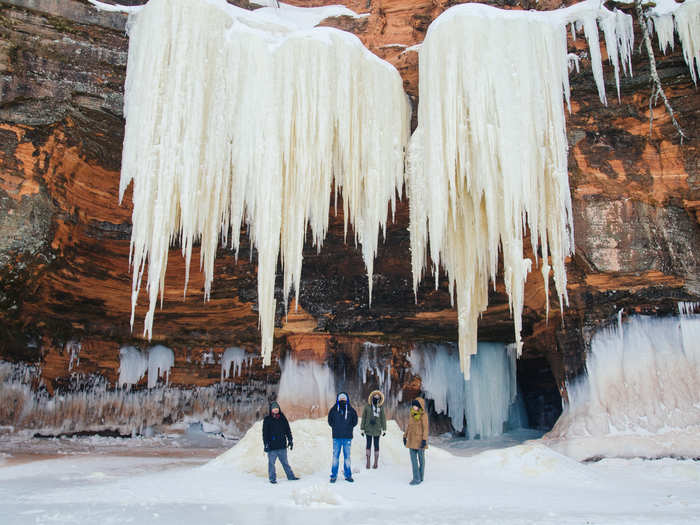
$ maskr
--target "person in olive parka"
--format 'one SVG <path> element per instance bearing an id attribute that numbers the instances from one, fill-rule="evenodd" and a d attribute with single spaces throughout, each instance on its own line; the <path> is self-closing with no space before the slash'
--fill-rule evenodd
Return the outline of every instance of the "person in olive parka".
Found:
<path id="1" fill-rule="evenodd" d="M 361 431 L 363 436 L 366 436 L 366 468 L 370 469 L 370 464 L 372 441 L 374 444 L 374 469 L 378 469 L 379 447 L 379 442 L 380 436 L 386 434 L 386 415 L 383 407 L 384 401 L 384 396 L 381 391 L 377 390 L 371 392 L 368 399 L 368 403 L 364 408 L 362 416 Z"/>
<path id="2" fill-rule="evenodd" d="M 274 401 L 269 406 L 269 414 L 263 419 L 263 431 L 262 429 L 264 449 L 268 456 L 268 471 L 270 484 L 277 484 L 275 464 L 278 458 L 289 481 L 299 479 L 294 474 L 287 460 L 287 446 L 291 450 L 293 447 L 293 442 L 291 430 L 287 419 L 281 411 L 278 403 Z"/>

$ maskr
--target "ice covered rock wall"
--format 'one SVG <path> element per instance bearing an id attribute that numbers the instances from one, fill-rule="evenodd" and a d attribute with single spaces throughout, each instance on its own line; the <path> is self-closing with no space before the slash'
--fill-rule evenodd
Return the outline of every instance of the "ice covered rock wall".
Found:
<path id="1" fill-rule="evenodd" d="M 606 102 L 597 23 L 599 19 L 618 82 L 620 65 L 628 71 L 633 35 L 630 16 L 601 9 L 599 2 L 587 1 L 566 9 L 546 13 L 502 10 L 479 4 L 454 6 L 432 22 L 419 53 L 419 90 L 418 127 L 410 141 L 408 167 L 411 245 L 414 291 L 424 274 L 429 254 L 437 288 L 440 264 L 447 272 L 451 295 L 457 299 L 460 361 L 465 377 L 469 377 L 469 358 L 477 352 L 476 332 L 479 315 L 488 307 L 489 280 L 495 284 L 500 253 L 503 259 L 503 277 L 514 324 L 516 346 L 520 355 L 524 285 L 534 261 L 523 257 L 523 240 L 528 230 L 536 264 L 541 265 L 548 311 L 548 284 L 552 270 L 560 304 L 567 300 L 565 260 L 573 251 L 573 222 L 567 165 L 567 144 L 564 103 L 569 103 L 568 57 L 566 35 L 567 23 L 575 30 L 582 27 L 588 41 L 594 75 L 602 102 Z"/>
<path id="2" fill-rule="evenodd" d="M 638 316 L 599 332 L 594 336 L 586 364 L 588 373 L 578 381 L 566 386 L 569 399 L 560 418 L 546 438 L 559 450 L 578 459 L 602 456 L 633 456 L 654 457 L 672 455 L 700 457 L 700 315 L 690 313 L 692 305 L 681 305 L 681 316 L 664 318 Z"/>
<path id="3" fill-rule="evenodd" d="M 210 296 L 216 254 L 220 241 L 238 252 L 241 227 L 245 224 L 258 257 L 258 303 L 264 364 L 270 364 L 276 311 L 275 276 L 279 260 L 283 270 L 283 301 L 294 288 L 298 299 L 303 247 L 309 228 L 313 245 L 320 249 L 328 227 L 332 193 L 342 193 L 346 235 L 351 224 L 355 242 L 361 244 L 371 297 L 373 265 L 380 233 L 386 226 L 388 205 L 394 210 L 396 195 L 402 191 L 404 147 L 408 139 L 410 110 L 397 69 L 370 53 L 355 36 L 332 28 L 311 28 L 329 13 L 290 8 L 249 12 L 222 1 L 153 0 L 130 16 L 130 38 L 124 109 L 126 121 L 120 188 L 120 200 L 132 180 L 134 201 L 131 259 L 133 266 L 132 323 L 146 265 L 149 307 L 143 333 L 150 338 L 157 299 L 162 299 L 169 247 L 178 242 L 186 261 L 185 290 L 187 286 L 193 244 L 201 243 L 200 267 L 205 273 L 205 301 Z"/>

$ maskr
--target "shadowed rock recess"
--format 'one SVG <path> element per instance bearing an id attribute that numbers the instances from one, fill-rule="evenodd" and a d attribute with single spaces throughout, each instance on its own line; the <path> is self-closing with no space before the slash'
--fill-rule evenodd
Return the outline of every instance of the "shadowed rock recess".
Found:
<path id="1" fill-rule="evenodd" d="M 32 387 L 47 396 L 92 388 L 115 389 L 119 373 L 119 348 L 128 345 L 145 349 L 159 343 L 175 351 L 169 386 L 187 393 L 216 385 L 216 418 L 246 426 L 253 419 L 235 414 L 241 404 L 255 405 L 245 413 L 255 416 L 275 394 L 280 377 L 279 360 L 291 353 L 298 359 L 329 363 L 340 389 L 346 377 L 357 377 L 366 341 L 381 345 L 390 369 L 392 394 L 407 401 L 421 390 L 420 380 L 412 374 L 406 357 L 417 343 L 457 341 L 457 315 L 451 305 L 444 275 L 436 290 L 431 279 L 424 280 L 415 303 L 411 276 L 407 202 L 404 196 L 375 261 L 372 306 L 368 302 L 367 279 L 360 251 L 343 237 L 343 209 L 334 214 L 321 252 L 306 246 L 298 308 L 283 312 L 281 273 L 277 277 L 278 306 L 272 367 L 263 368 L 259 353 L 256 259 L 243 232 L 238 261 L 226 247 L 219 247 L 210 302 L 203 302 L 203 276 L 193 267 L 187 296 L 183 299 L 185 264 L 178 246 L 171 247 L 162 309 L 156 310 L 152 342 L 141 339 L 146 300 L 141 297 L 133 332 L 129 326 L 131 291 L 129 256 L 132 206 L 130 188 L 122 205 L 117 204 L 124 123 L 122 108 L 128 43 L 124 14 L 95 11 L 86 0 L 0 0 L 0 360 L 36 366 L 39 376 Z M 582 373 L 587 347 L 596 328 L 616 318 L 617 312 L 662 315 L 676 313 L 678 302 L 700 299 L 700 226 L 700 99 L 678 45 L 669 56 L 657 52 L 659 74 L 681 125 L 689 136 L 682 146 L 663 107 L 655 108 L 652 132 L 649 127 L 649 65 L 635 45 L 632 76 L 621 79 L 621 101 L 616 101 L 612 69 L 605 69 L 610 106 L 600 103 L 588 60 L 582 59 L 580 72 L 571 73 L 572 113 L 568 114 L 569 172 L 573 204 L 576 254 L 567 264 L 569 305 L 561 312 L 551 285 L 551 311 L 546 320 L 544 286 L 540 271 L 532 271 L 527 280 L 523 318 L 523 353 L 518 362 L 518 382 L 532 427 L 550 428 L 559 414 L 566 381 Z M 321 24 L 354 32 L 372 52 L 396 66 L 416 112 L 418 88 L 418 53 L 408 47 L 421 42 L 431 21 L 456 2 L 439 0 L 347 0 L 347 7 L 370 16 L 329 18 Z M 513 327 L 504 288 L 500 280 L 479 323 L 479 341 L 513 342 Z M 253 358 L 244 373 L 221 380 L 220 356 L 230 346 L 244 348 Z M 486 2 L 501 7 L 546 10 L 573 3 L 496 1 Z M 366 383 L 346 386 L 361 400 L 378 382 L 371 374 Z M 170 422 L 193 410 L 186 398 L 170 416 Z M 19 415 L 5 406 L 0 425 L 15 424 Z M 335 0 L 288 1 L 305 7 L 339 3 Z M 584 43 L 569 39 L 572 53 Z M 245 0 L 233 3 L 247 8 L 255 5 Z M 133 390 L 145 389 L 145 378 Z"/>

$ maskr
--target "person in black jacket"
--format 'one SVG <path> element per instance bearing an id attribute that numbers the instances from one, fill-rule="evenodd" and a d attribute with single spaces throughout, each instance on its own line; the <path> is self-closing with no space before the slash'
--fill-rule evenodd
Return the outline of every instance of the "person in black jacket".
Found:
<path id="1" fill-rule="evenodd" d="M 344 464 L 344 476 L 347 481 L 353 482 L 350 459 L 351 442 L 353 435 L 353 429 L 357 424 L 358 420 L 357 413 L 350 404 L 347 393 L 343 392 L 338 394 L 335 405 L 332 406 L 328 414 L 328 424 L 332 427 L 333 449 L 333 455 L 330 482 L 335 483 L 337 476 L 339 465 L 339 459 L 341 448 L 343 452 Z"/>
<path id="2" fill-rule="evenodd" d="M 293 442 L 291 430 L 287 419 L 281 411 L 278 403 L 273 401 L 269 407 L 269 415 L 264 418 L 263 423 L 263 439 L 264 449 L 268 456 L 268 471 L 270 483 L 276 484 L 276 474 L 275 463 L 278 458 L 286 474 L 288 480 L 295 480 L 299 479 L 294 474 L 287 460 L 287 446 L 291 450 L 293 447 Z"/>

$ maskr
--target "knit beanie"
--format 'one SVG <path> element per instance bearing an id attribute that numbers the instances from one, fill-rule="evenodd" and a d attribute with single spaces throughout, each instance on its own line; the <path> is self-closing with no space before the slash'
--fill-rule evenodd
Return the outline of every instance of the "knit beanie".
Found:
<path id="1" fill-rule="evenodd" d="M 270 412 L 275 408 L 280 409 L 280 408 L 279 404 L 275 401 L 273 401 L 272 403 L 271 401 L 269 408 L 270 408 Z"/>
<path id="2" fill-rule="evenodd" d="M 422 408 L 419 401 L 417 400 L 413 400 L 412 403 L 412 407 L 414 407 L 418 409 L 420 409 Z"/>

